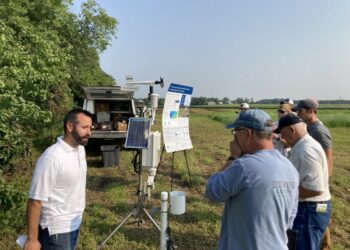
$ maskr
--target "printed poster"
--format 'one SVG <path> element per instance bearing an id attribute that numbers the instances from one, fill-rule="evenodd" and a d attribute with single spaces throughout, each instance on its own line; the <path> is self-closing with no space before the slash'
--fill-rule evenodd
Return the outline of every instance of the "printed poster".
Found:
<path id="1" fill-rule="evenodd" d="M 193 87 L 189 86 L 172 83 L 170 86 L 166 95 L 164 106 L 162 119 L 163 135 L 164 143 L 166 151 L 169 153 L 193 148 L 189 132 L 189 113 L 190 105 L 193 89 Z"/>

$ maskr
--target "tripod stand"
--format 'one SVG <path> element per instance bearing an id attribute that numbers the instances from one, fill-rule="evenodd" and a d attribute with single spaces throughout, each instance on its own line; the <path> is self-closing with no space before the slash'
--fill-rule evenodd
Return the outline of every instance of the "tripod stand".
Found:
<path id="1" fill-rule="evenodd" d="M 189 168 L 188 161 L 187 157 L 186 150 L 183 150 L 184 155 L 185 157 L 187 170 L 189 177 L 190 181 L 190 185 L 192 188 L 192 180 L 191 173 Z M 175 152 L 172 152 L 172 157 L 171 174 L 171 192 L 172 190 L 173 186 L 173 182 L 174 166 L 174 160 Z M 165 150 L 165 146 L 164 144 L 162 150 L 159 163 L 157 168 L 159 168 L 161 165 L 163 154 Z"/>
<path id="2" fill-rule="evenodd" d="M 144 203 L 145 197 L 146 196 L 145 191 L 142 187 L 142 149 L 139 149 L 139 156 L 138 154 L 139 159 L 138 164 L 139 164 L 138 179 L 138 188 L 137 193 L 138 197 L 138 201 L 137 203 L 131 211 L 123 220 L 112 232 L 101 244 L 97 246 L 97 249 L 102 249 L 103 245 L 114 235 L 123 224 L 125 224 L 128 219 L 133 215 L 137 217 L 138 219 L 138 224 L 140 227 L 140 223 L 143 223 L 143 214 L 144 212 L 158 230 L 161 231 L 161 229 L 154 219 L 152 217 L 144 207 Z"/>

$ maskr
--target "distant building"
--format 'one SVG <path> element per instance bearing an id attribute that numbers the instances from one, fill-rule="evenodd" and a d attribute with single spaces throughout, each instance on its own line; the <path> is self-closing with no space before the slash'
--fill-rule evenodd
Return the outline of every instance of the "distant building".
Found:
<path id="1" fill-rule="evenodd" d="M 211 101 L 212 102 L 208 102 L 208 106 L 212 105 L 216 105 L 216 103 Z"/>

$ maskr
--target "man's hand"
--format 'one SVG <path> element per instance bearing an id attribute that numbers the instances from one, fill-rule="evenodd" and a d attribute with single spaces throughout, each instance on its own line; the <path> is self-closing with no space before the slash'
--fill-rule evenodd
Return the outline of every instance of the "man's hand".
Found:
<path id="1" fill-rule="evenodd" d="M 281 138 L 279 140 L 280 145 L 281 143 L 284 148 L 288 148 L 291 147 L 287 142 L 285 139 Z"/>
<path id="2" fill-rule="evenodd" d="M 25 242 L 24 250 L 39 250 L 41 249 L 41 245 L 38 240 L 27 240 L 26 244 Z"/>
<path id="3" fill-rule="evenodd" d="M 230 152 L 230 158 L 236 159 L 240 157 L 242 154 L 242 152 L 236 140 L 234 139 L 232 142 L 231 140 L 229 144 Z M 231 165 L 232 161 L 233 160 L 227 159 L 226 163 L 221 167 L 220 171 L 224 171 L 225 169 Z"/>
<path id="4" fill-rule="evenodd" d="M 242 150 L 240 149 L 239 145 L 236 140 L 235 138 L 232 142 L 231 140 L 229 145 L 230 149 L 230 156 L 234 158 L 235 159 L 239 158 L 242 154 Z"/>

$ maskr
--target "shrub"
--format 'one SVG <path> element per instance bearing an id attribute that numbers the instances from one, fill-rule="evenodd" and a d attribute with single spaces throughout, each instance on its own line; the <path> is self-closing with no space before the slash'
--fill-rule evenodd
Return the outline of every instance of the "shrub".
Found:
<path id="1" fill-rule="evenodd" d="M 0 173 L 0 211 L 2 211 L 0 214 L 0 223 L 2 226 L 2 231 L 10 231 L 18 228 L 22 228 L 24 223 L 24 217 L 25 205 L 27 198 L 26 192 L 23 189 L 22 180 L 18 179 L 15 183 L 11 184 L 7 184 L 2 176 L 1 170 Z"/>

